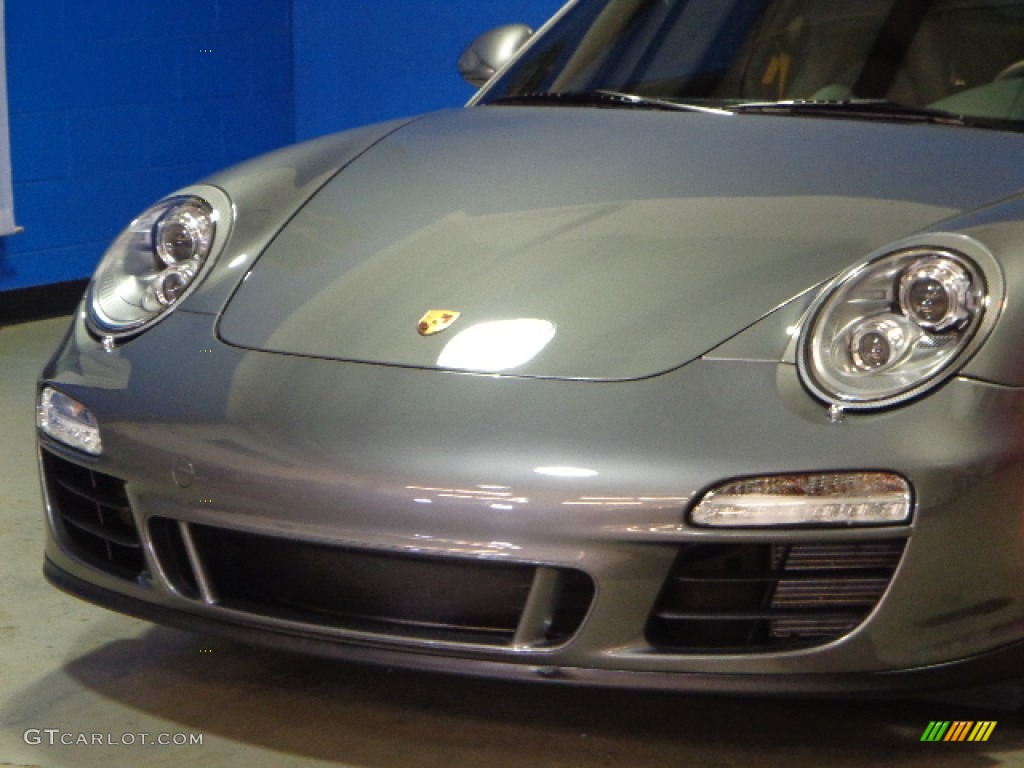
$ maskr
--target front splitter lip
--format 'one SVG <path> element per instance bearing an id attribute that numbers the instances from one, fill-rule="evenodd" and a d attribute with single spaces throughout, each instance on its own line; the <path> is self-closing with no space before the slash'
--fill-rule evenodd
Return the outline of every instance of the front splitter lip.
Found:
<path id="1" fill-rule="evenodd" d="M 129 597 L 77 578 L 46 557 L 42 573 L 52 585 L 73 596 L 134 617 L 196 633 L 210 633 L 233 641 L 352 662 L 410 670 L 528 682 L 549 682 L 587 686 L 717 694 L 804 696 L 874 696 L 882 694 L 914 694 L 973 687 L 1024 677 L 1024 639 L 986 653 L 936 665 L 879 672 L 831 674 L 718 674 L 679 672 L 656 672 L 540 665 L 448 656 L 359 645 L 255 624 L 242 624 L 231 620 L 189 613 Z"/>

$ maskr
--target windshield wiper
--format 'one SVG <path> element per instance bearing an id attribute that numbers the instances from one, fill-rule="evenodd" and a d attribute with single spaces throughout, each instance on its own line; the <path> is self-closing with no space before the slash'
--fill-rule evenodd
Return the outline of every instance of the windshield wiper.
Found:
<path id="1" fill-rule="evenodd" d="M 793 100 L 770 102 L 754 102 L 729 105 L 728 110 L 737 114 L 756 114 L 828 117 L 906 122 L 918 122 L 943 125 L 1006 128 L 1012 125 L 1011 121 L 969 117 L 936 109 L 907 105 L 882 99 L 861 99 L 854 98 L 842 100 Z"/>
<path id="2" fill-rule="evenodd" d="M 695 112 L 729 115 L 730 110 L 652 98 L 608 90 L 600 89 L 580 92 L 558 92 L 540 91 L 502 97 L 486 102 L 490 105 L 542 105 L 587 106 Z"/>
<path id="3" fill-rule="evenodd" d="M 791 100 L 737 103 L 712 107 L 697 104 L 647 97 L 604 89 L 577 92 L 536 91 L 498 98 L 484 103 L 490 105 L 536 105 L 591 106 L 626 109 L 644 109 L 708 113 L 719 115 L 751 114 L 814 117 L 920 123 L 1021 132 L 1024 128 L 1019 121 L 989 117 L 964 115 L 931 108 L 908 105 L 883 99 L 857 98 L 838 100 Z"/>

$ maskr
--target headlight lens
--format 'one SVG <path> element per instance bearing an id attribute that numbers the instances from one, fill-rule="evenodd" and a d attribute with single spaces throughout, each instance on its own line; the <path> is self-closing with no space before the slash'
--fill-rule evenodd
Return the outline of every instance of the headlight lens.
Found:
<path id="1" fill-rule="evenodd" d="M 96 333 L 107 336 L 122 336 L 142 331 L 183 299 L 195 284 L 210 256 L 217 231 L 219 217 L 213 206 L 201 196 L 187 195 L 168 198 L 145 211 L 116 239 L 103 258 L 89 287 L 87 301 L 89 324 Z"/>
<path id="2" fill-rule="evenodd" d="M 916 396 L 952 375 L 981 339 L 991 301 L 994 266 L 984 270 L 977 261 L 956 250 L 941 248 L 911 248 L 898 251 L 857 267 L 843 274 L 815 305 L 802 332 L 798 362 L 803 381 L 813 394 L 828 403 L 850 409 L 888 407 Z"/>

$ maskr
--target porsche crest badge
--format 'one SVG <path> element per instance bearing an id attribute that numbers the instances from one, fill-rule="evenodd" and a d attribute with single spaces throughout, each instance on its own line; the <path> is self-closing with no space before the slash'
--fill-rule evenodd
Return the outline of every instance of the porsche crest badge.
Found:
<path id="1" fill-rule="evenodd" d="M 421 336 L 429 336 L 437 334 L 449 328 L 459 317 L 461 313 L 456 311 L 444 310 L 429 310 L 421 319 L 418 326 L 418 331 Z"/>

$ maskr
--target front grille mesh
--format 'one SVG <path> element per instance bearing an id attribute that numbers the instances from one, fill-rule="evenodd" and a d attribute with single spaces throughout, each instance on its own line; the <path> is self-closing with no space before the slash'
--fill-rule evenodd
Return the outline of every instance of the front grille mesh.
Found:
<path id="1" fill-rule="evenodd" d="M 136 527 L 123 481 L 65 460 L 44 449 L 42 456 L 45 482 L 51 509 L 65 545 L 74 555 L 93 566 L 118 577 L 135 580 L 145 571 L 145 562 L 139 533 Z"/>
<path id="2" fill-rule="evenodd" d="M 795 649 L 827 643 L 852 631 L 870 614 L 886 591 L 903 553 L 904 539 L 842 543 L 742 544 L 700 544 L 683 546 L 647 624 L 647 640 L 660 651 L 673 653 L 746 653 Z"/>

